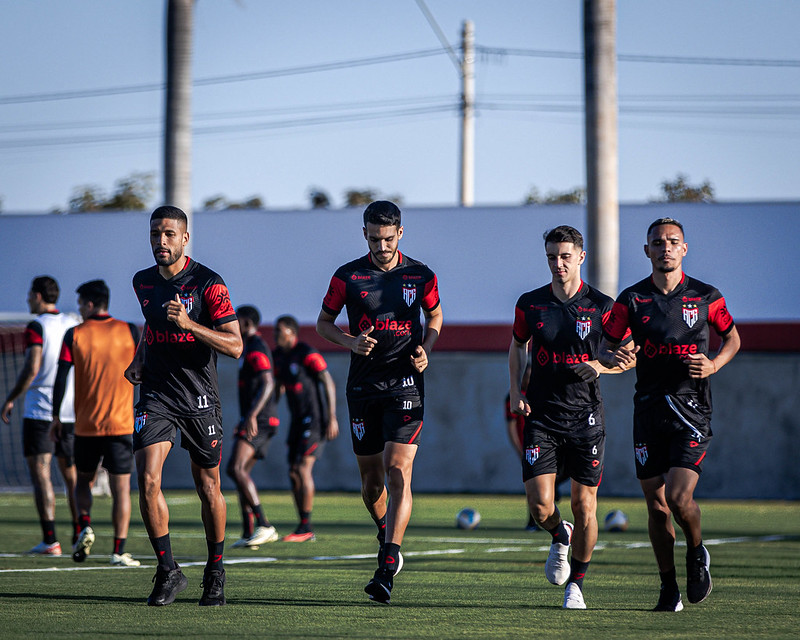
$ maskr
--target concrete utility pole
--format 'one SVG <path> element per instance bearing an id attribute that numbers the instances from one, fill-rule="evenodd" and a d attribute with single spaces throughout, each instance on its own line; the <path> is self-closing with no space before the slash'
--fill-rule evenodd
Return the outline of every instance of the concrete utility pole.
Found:
<path id="1" fill-rule="evenodd" d="M 462 124 L 461 141 L 460 202 L 461 207 L 471 207 L 474 203 L 474 115 L 475 79 L 474 64 L 475 60 L 474 45 L 474 25 L 472 21 L 467 20 L 463 22 L 462 37 L 462 49 L 461 72 L 462 85 L 461 106 Z"/>
<path id="2" fill-rule="evenodd" d="M 614 298 L 618 292 L 619 252 L 618 153 L 616 51 L 616 0 L 583 0 L 584 34 L 585 137 L 586 143 L 588 279 L 589 283 Z"/>
<path id="3" fill-rule="evenodd" d="M 191 194 L 191 152 L 192 146 L 191 115 L 193 8 L 194 0 L 167 0 L 166 43 L 166 87 L 164 153 L 164 203 L 179 207 L 187 214 L 190 243 L 186 248 L 186 254 L 190 252 L 192 233 Z"/>

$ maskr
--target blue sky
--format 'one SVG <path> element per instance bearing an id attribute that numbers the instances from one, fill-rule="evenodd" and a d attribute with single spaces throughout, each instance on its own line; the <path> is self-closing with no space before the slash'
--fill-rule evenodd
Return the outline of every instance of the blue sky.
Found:
<path id="1" fill-rule="evenodd" d="M 195 15 L 193 115 L 195 127 L 192 200 L 196 207 L 217 193 L 236 201 L 258 194 L 270 208 L 307 208 L 309 187 L 323 188 L 338 207 L 347 188 L 371 188 L 384 195 L 400 194 L 407 206 L 454 205 L 458 188 L 458 74 L 445 53 L 395 62 L 246 80 L 243 75 L 425 51 L 442 46 L 415 0 L 357 0 L 339 1 L 197 0 Z M 660 182 L 683 172 L 695 183 L 710 179 L 720 200 L 800 199 L 800 38 L 800 3 L 787 0 L 617 0 L 620 179 L 620 200 L 640 203 L 658 195 Z M 90 183 L 111 192 L 116 180 L 136 172 L 154 172 L 160 187 L 162 90 L 142 90 L 163 83 L 164 0 L 0 1 L 0 196 L 4 213 L 65 208 L 74 187 Z M 581 61 L 569 55 L 582 52 L 581 1 L 426 0 L 426 5 L 450 42 L 456 44 L 463 19 L 475 22 L 476 44 L 484 49 L 477 62 L 476 204 L 518 204 L 534 185 L 543 193 L 569 190 L 585 183 Z M 100 96 L 63 99 L 64 94 L 98 89 Z"/>

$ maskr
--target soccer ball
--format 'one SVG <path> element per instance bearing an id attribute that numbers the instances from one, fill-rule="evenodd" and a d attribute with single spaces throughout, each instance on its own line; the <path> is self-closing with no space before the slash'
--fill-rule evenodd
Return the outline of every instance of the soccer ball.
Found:
<path id="1" fill-rule="evenodd" d="M 477 510 L 470 508 L 464 508 L 457 513 L 456 520 L 456 526 L 460 529 L 472 530 L 477 527 L 481 519 L 481 515 Z"/>
<path id="2" fill-rule="evenodd" d="M 627 530 L 629 523 L 627 515 L 623 511 L 616 509 L 611 511 L 605 516 L 604 525 L 605 530 L 611 532 L 623 532 Z"/>

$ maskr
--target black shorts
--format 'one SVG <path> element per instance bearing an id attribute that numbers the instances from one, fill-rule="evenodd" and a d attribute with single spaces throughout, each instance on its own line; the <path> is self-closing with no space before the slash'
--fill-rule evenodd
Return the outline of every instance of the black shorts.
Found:
<path id="1" fill-rule="evenodd" d="M 633 433 L 636 474 L 638 479 L 646 479 L 665 474 L 672 468 L 684 468 L 691 469 L 700 474 L 702 470 L 702 464 L 712 437 L 708 416 L 698 414 L 692 415 L 684 404 L 669 396 L 643 407 L 636 407 L 634 413 L 634 426 Z"/>
<path id="2" fill-rule="evenodd" d="M 571 478 L 583 486 L 598 487 L 602 479 L 605 445 L 605 432 L 601 429 L 583 431 L 573 434 L 558 434 L 541 428 L 539 423 L 527 420 L 524 432 L 524 443 L 522 463 L 523 481 L 527 481 L 534 477 L 551 473 L 562 479 Z"/>
<path id="3" fill-rule="evenodd" d="M 62 423 L 61 438 L 58 442 L 53 442 L 49 437 L 51 423 L 49 421 L 23 418 L 23 452 L 25 457 L 49 453 L 65 460 L 67 468 L 74 465 L 74 423 Z"/>
<path id="4" fill-rule="evenodd" d="M 373 455 L 383 451 L 386 442 L 393 442 L 405 444 L 419 444 L 423 422 L 424 404 L 421 396 L 417 395 L 405 396 L 384 396 L 363 398 L 347 397 L 351 427 L 351 437 L 354 452 L 358 455 Z"/>
<path id="5" fill-rule="evenodd" d="M 187 450 L 192 461 L 200 467 L 210 469 L 220 465 L 223 433 L 221 416 L 215 411 L 202 416 L 179 417 L 156 413 L 151 410 L 136 409 L 135 414 L 133 441 L 134 452 L 151 445 L 162 442 L 170 442 L 174 447 L 177 431 L 181 432 L 181 447 Z"/>
<path id="6" fill-rule="evenodd" d="M 287 439 L 287 460 L 290 465 L 299 464 L 304 457 L 311 456 L 319 459 L 323 449 L 325 440 L 321 423 L 312 416 L 307 416 L 301 420 L 292 422 Z"/>
<path id="7" fill-rule="evenodd" d="M 75 462 L 78 471 L 84 473 L 94 473 L 101 461 L 104 468 L 112 475 L 121 475 L 133 473 L 134 465 L 132 442 L 132 434 L 113 436 L 75 436 Z"/>
<path id="8" fill-rule="evenodd" d="M 267 455 L 269 448 L 271 439 L 276 435 L 278 429 L 277 420 L 275 418 L 276 425 L 259 423 L 257 435 L 251 439 L 247 439 L 247 429 L 243 422 L 239 421 L 234 434 L 235 441 L 242 441 L 251 446 L 255 451 L 255 458 L 259 460 L 264 459 Z"/>

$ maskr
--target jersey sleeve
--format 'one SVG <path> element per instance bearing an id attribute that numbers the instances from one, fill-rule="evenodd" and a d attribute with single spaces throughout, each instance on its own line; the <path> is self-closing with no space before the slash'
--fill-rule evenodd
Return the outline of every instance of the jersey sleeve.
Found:
<path id="1" fill-rule="evenodd" d="M 205 303 L 209 310 L 214 326 L 219 326 L 237 320 L 236 315 L 233 307 L 231 303 L 228 289 L 224 282 L 220 279 L 206 287 L 203 293 Z"/>
<path id="2" fill-rule="evenodd" d="M 720 336 L 725 336 L 731 331 L 734 325 L 734 321 L 727 308 L 725 300 L 719 292 L 715 292 L 719 297 L 709 304 L 709 309 L 708 322 Z"/>
<path id="3" fill-rule="evenodd" d="M 268 355 L 262 351 L 254 350 L 246 355 L 245 359 L 255 373 L 272 370 L 272 366 Z"/>
<path id="4" fill-rule="evenodd" d="M 532 335 L 529 328 L 524 312 L 521 306 L 521 298 L 515 307 L 515 315 L 513 327 L 513 336 L 516 341 L 520 343 L 527 343 L 530 339 Z"/>
<path id="5" fill-rule="evenodd" d="M 430 275 L 430 279 L 425 283 L 424 294 L 422 301 L 422 307 L 427 311 L 432 311 L 439 306 L 440 302 L 437 276 L 431 270 Z"/>
<path id="6" fill-rule="evenodd" d="M 342 310 L 346 303 L 346 284 L 343 275 L 339 270 L 332 276 L 328 290 L 322 302 L 322 309 L 330 315 L 337 316 Z"/>
<path id="7" fill-rule="evenodd" d="M 24 336 L 26 349 L 33 346 L 43 346 L 43 326 L 37 321 L 32 321 L 27 325 Z"/>
<path id="8" fill-rule="evenodd" d="M 65 334 L 63 340 L 59 357 L 59 363 L 63 362 L 72 365 L 74 362 L 72 353 L 72 349 L 74 338 L 74 328 L 69 328 Z"/>
<path id="9" fill-rule="evenodd" d="M 309 349 L 309 352 L 305 356 L 303 360 L 303 366 L 313 374 L 318 374 L 327 369 L 327 364 L 322 355 L 316 349 Z"/>
<path id="10" fill-rule="evenodd" d="M 618 299 L 614 304 L 607 316 L 604 316 L 603 329 L 603 333 L 606 338 L 616 343 L 621 343 L 630 335 L 629 322 L 629 313 L 628 306 L 624 304 Z"/>

